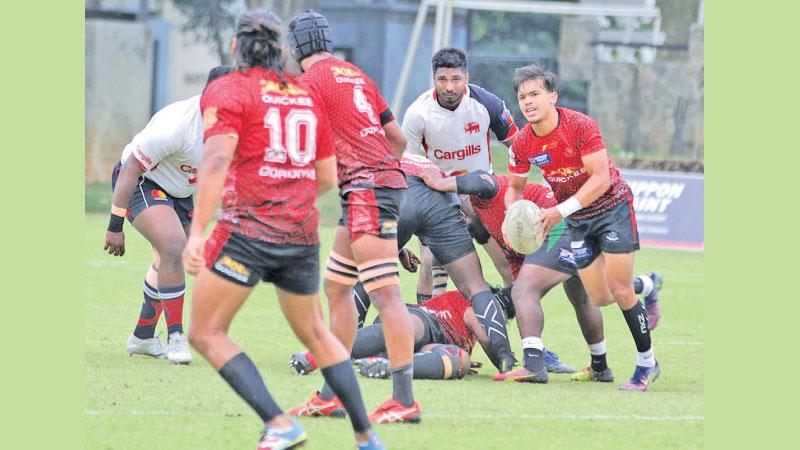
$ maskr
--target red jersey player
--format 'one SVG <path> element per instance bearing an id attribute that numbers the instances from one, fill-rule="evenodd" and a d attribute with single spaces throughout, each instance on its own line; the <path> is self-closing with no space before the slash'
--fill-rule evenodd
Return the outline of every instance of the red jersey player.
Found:
<path id="1" fill-rule="evenodd" d="M 204 125 L 205 148 L 199 172 L 196 206 L 184 255 L 184 266 L 197 277 L 193 291 L 192 318 L 189 339 L 193 347 L 204 356 L 234 390 L 260 415 L 265 427 L 258 449 L 282 449 L 294 447 L 306 441 L 306 434 L 296 420 L 283 412 L 271 397 L 255 365 L 227 334 L 231 321 L 259 280 L 274 283 L 283 312 L 298 337 L 317 356 L 323 375 L 349 412 L 358 443 L 384 449 L 371 428 L 347 351 L 324 324 L 319 305 L 319 271 L 318 212 L 314 205 L 318 193 L 332 189 L 335 179 L 333 149 L 330 129 L 318 98 L 300 86 L 281 48 L 281 20 L 266 11 L 247 11 L 238 18 L 233 46 L 237 70 L 209 85 L 200 102 Z M 206 244 L 203 234 L 222 199 L 222 213 Z"/>
<path id="2" fill-rule="evenodd" d="M 352 300 L 352 287 L 360 280 L 377 306 L 383 321 L 389 359 L 392 366 L 393 396 L 385 401 L 369 418 L 375 423 L 394 422 L 418 422 L 422 419 L 419 403 L 414 400 L 412 389 L 413 367 L 413 334 L 410 320 L 400 295 L 397 250 L 397 229 L 400 209 L 407 184 L 398 159 L 405 147 L 405 137 L 374 83 L 361 69 L 332 55 L 333 45 L 330 26 L 325 17 L 310 10 L 297 15 L 289 25 L 291 49 L 305 73 L 302 78 L 305 87 L 320 97 L 333 127 L 342 213 L 325 275 L 325 291 L 329 301 L 330 315 L 334 333 L 347 347 L 351 347 L 356 333 L 355 306 Z M 316 407 L 337 401 L 328 385 L 313 395 L 306 405 Z"/>
<path id="3" fill-rule="evenodd" d="M 631 281 L 634 264 L 634 252 L 640 248 L 631 191 L 611 161 L 596 122 L 580 112 L 554 106 L 558 98 L 555 75 L 530 64 L 515 71 L 514 84 L 520 107 L 529 124 L 520 131 L 509 152 L 509 169 L 513 174 L 505 200 L 508 205 L 521 198 L 531 165 L 537 166 L 553 189 L 558 204 L 544 210 L 539 224 L 545 233 L 565 218 L 571 238 L 570 246 L 584 287 L 592 303 L 601 307 L 615 302 L 622 311 L 637 347 L 637 365 L 631 380 L 620 387 L 624 390 L 644 391 L 661 371 L 652 351 L 650 331 L 645 307 L 636 297 Z"/>

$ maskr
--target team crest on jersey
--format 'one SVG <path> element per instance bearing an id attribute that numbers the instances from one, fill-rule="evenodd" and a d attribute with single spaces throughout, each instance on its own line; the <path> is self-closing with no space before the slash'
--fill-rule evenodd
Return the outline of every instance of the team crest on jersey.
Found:
<path id="1" fill-rule="evenodd" d="M 480 127 L 479 123 L 475 122 L 469 122 L 465 124 L 465 133 L 470 134 L 478 133 L 480 131 Z"/>
<path id="2" fill-rule="evenodd" d="M 295 85 L 290 83 L 284 87 L 279 83 L 274 81 L 262 79 L 260 80 L 261 90 L 261 95 L 272 93 L 279 93 L 285 95 L 308 95 L 308 92 L 306 90 L 302 89 Z"/>
<path id="3" fill-rule="evenodd" d="M 546 152 L 539 154 L 528 159 L 534 165 L 538 167 L 548 164 L 552 162 L 552 158 L 550 154 Z"/>
<path id="4" fill-rule="evenodd" d="M 204 130 L 207 130 L 211 128 L 218 122 L 217 111 L 217 107 L 207 107 L 203 112 L 203 118 Z"/>

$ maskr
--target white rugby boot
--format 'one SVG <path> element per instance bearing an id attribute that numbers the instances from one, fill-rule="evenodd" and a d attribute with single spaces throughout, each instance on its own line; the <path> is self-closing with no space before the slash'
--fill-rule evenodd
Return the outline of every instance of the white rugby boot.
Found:
<path id="1" fill-rule="evenodd" d="M 185 334 L 181 332 L 175 332 L 169 335 L 167 347 L 167 357 L 172 364 L 190 364 L 192 361 L 192 357 Z"/>
<path id="2" fill-rule="evenodd" d="M 136 355 L 141 355 L 154 357 L 158 359 L 163 359 L 167 358 L 167 347 L 158 335 L 148 339 L 141 339 L 132 334 L 131 334 L 126 343 L 126 350 L 130 356 Z"/>

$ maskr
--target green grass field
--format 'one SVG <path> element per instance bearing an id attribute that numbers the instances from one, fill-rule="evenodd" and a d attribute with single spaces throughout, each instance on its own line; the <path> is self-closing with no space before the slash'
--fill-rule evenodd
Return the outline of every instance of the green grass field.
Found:
<path id="1" fill-rule="evenodd" d="M 662 376 L 647 393 L 618 392 L 618 383 L 629 376 L 635 363 L 635 349 L 621 313 L 615 306 L 604 309 L 609 362 L 618 378 L 614 384 L 582 384 L 570 381 L 567 375 L 552 375 L 547 386 L 491 382 L 492 367 L 478 346 L 472 358 L 485 362 L 480 374 L 457 381 L 415 381 L 415 394 L 423 407 L 424 419 L 420 425 L 383 425 L 378 430 L 390 449 L 664 448 L 699 448 L 703 446 L 704 415 L 704 254 L 645 249 L 637 255 L 637 273 L 658 270 L 665 276 L 661 323 L 653 335 L 655 352 L 662 366 Z M 86 435 L 89 449 L 253 449 L 261 429 L 260 421 L 198 354 L 192 366 L 173 366 L 162 360 L 127 356 L 123 345 L 134 327 L 140 305 L 142 279 L 151 257 L 148 243 L 127 225 L 127 252 L 121 260 L 102 252 L 106 214 L 87 214 L 85 225 L 85 295 Z M 320 373 L 299 377 L 287 365 L 290 354 L 302 348 L 281 316 L 272 286 L 262 285 L 257 288 L 232 325 L 231 334 L 257 363 L 274 398 L 286 409 L 306 399 L 322 382 Z M 544 342 L 566 362 L 579 367 L 588 363 L 588 353 L 563 290 L 556 289 L 545 298 L 546 322 Z M 309 434 L 309 449 L 342 449 L 354 447 L 349 420 L 303 418 L 301 422 Z M 391 391 L 391 381 L 359 378 L 368 410 L 374 409 Z M 405 272 L 402 276 L 402 290 L 407 301 L 413 301 L 415 277 Z M 322 257 L 326 259 L 334 231 L 329 225 L 321 227 Z M 497 284 L 501 280 L 482 253 L 487 281 Z M 521 356 L 516 324 L 509 324 L 513 349 Z M 329 195 L 323 200 L 325 215 L 336 214 L 334 198 Z M 157 331 L 166 336 L 163 319 Z M 188 303 L 184 317 L 189 318 Z"/>

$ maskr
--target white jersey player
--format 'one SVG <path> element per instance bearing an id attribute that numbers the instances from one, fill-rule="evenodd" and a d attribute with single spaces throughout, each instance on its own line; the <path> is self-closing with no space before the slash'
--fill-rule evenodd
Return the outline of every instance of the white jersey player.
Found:
<path id="1" fill-rule="evenodd" d="M 126 344 L 126 350 L 130 355 L 137 354 L 168 359 L 174 363 L 188 364 L 192 361 L 182 324 L 185 282 L 181 258 L 186 239 L 186 232 L 194 210 L 192 196 L 196 189 L 197 169 L 200 165 L 203 152 L 203 119 L 200 112 L 200 95 L 168 105 L 154 115 L 146 126 L 124 149 L 121 160 L 115 167 L 112 176 L 113 200 L 104 249 L 114 256 L 122 256 L 125 251 L 123 225 L 125 217 L 151 242 L 155 260 L 146 274 L 143 291 L 144 299 L 137 325 Z M 154 333 L 163 309 L 168 332 L 168 342 L 166 346 Z M 231 71 L 229 67 L 219 66 L 209 73 L 208 82 Z"/>

